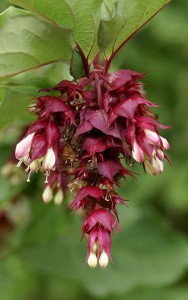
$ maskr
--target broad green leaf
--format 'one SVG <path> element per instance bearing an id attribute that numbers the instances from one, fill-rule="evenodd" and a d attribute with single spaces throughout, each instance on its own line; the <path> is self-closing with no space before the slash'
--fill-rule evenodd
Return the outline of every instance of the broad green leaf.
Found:
<path id="1" fill-rule="evenodd" d="M 7 10 L 7 8 L 9 5 L 8 1 L 4 0 L 1 0 L 0 3 L 0 13 L 4 11 L 6 8 Z"/>
<path id="2" fill-rule="evenodd" d="M 113 16 L 116 10 L 116 0 L 104 0 L 101 6 L 101 16 L 103 20 L 108 20 L 112 19 Z"/>
<path id="3" fill-rule="evenodd" d="M 22 10 L 11 7 L 9 7 L 5 12 L 0 15 L 0 38 L 1 42 L 0 47 L 0 78 L 12 76 L 30 69 L 36 68 L 46 64 L 61 60 L 69 61 L 71 57 L 72 45 L 71 35 L 69 30 L 62 30 L 56 26 L 48 22 L 41 21 L 27 12 Z"/>
<path id="4" fill-rule="evenodd" d="M 89 60 L 93 60 L 91 59 L 96 55 L 99 50 L 97 43 L 97 34 L 100 23 L 101 5 L 103 1 L 103 0 L 78 0 L 74 2 L 72 6 L 71 4 L 71 8 L 73 13 L 74 20 L 73 29 L 74 40 L 79 46 L 82 50 L 85 56 L 89 58 Z"/>
<path id="5" fill-rule="evenodd" d="M 101 21 L 99 32 L 99 37 L 98 42 L 100 50 L 104 53 L 107 58 L 108 58 L 112 55 L 135 33 L 146 23 L 159 11 L 167 4 L 171 1 L 169 0 L 141 0 L 143 1 L 137 0 L 128 0 L 124 1 L 118 0 L 117 5 L 116 12 L 114 16 L 111 20 L 105 20 Z"/>
<path id="6" fill-rule="evenodd" d="M 65 0 L 52 0 L 54 1 L 48 0 L 44 0 L 40 1 L 36 0 L 11 0 L 11 2 L 22 7 L 27 10 L 32 12 L 33 14 L 38 15 L 51 21 L 57 25 L 62 27 L 65 28 L 72 28 L 73 25 L 71 8 L 70 7 Z"/>
<path id="7" fill-rule="evenodd" d="M 73 34 L 75 43 L 79 45 L 83 52 L 85 56 L 91 61 L 94 56 L 96 55 L 99 50 L 97 43 L 97 34 L 99 27 L 100 23 L 101 11 L 101 5 L 103 1 L 107 3 L 110 2 L 110 12 L 112 9 L 112 0 L 89 0 L 81 0 L 69 1 L 57 0 L 53 1 L 47 0 L 40 1 L 36 0 L 31 1 L 27 0 L 12 0 L 11 2 L 20 6 L 30 11 L 35 14 L 46 18 L 56 23 L 56 25 L 66 28 L 73 28 Z"/>

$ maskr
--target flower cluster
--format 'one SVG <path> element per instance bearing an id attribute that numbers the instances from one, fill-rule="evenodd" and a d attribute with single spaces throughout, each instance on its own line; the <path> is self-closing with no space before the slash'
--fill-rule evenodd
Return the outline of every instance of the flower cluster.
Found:
<path id="1" fill-rule="evenodd" d="M 49 202 L 54 198 L 56 204 L 62 203 L 64 193 L 67 188 L 76 195 L 70 206 L 74 211 L 83 210 L 85 217 L 82 228 L 82 237 L 88 234 L 88 251 L 86 260 L 91 268 L 95 268 L 98 262 L 101 268 L 105 268 L 111 258 L 110 252 L 111 248 L 111 237 L 117 229 L 119 232 L 117 204 L 125 204 L 124 200 L 115 192 L 115 186 L 120 186 L 120 179 L 135 176 L 128 168 L 132 165 L 132 160 L 142 164 L 146 172 L 153 175 L 163 172 L 163 162 L 166 157 L 165 150 L 169 149 L 169 144 L 165 138 L 159 135 L 158 129 L 169 128 L 159 123 L 155 115 L 151 112 L 150 107 L 158 107 L 143 96 L 143 86 L 140 80 L 144 75 L 130 70 L 122 70 L 112 73 L 104 73 L 101 67 L 94 69 L 87 78 L 81 78 L 78 82 L 62 81 L 54 88 L 41 90 L 48 95 L 38 96 L 35 103 L 29 109 L 38 115 L 37 121 L 33 123 L 21 141 L 17 144 L 15 154 L 19 161 L 18 165 L 25 163 L 29 181 L 32 172 L 42 171 L 46 175 L 45 187 L 43 193 L 43 202 Z"/>

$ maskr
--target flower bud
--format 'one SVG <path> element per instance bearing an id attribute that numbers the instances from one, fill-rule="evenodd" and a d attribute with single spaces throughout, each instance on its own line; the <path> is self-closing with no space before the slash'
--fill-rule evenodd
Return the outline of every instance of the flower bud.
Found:
<path id="1" fill-rule="evenodd" d="M 61 188 L 59 188 L 54 198 L 54 203 L 57 205 L 59 205 L 63 202 L 64 196 L 63 192 Z"/>
<path id="2" fill-rule="evenodd" d="M 16 145 L 15 155 L 17 159 L 21 159 L 29 154 L 31 147 L 33 138 L 35 134 L 36 133 L 32 133 L 28 135 L 23 139 Z"/>
<path id="3" fill-rule="evenodd" d="M 166 139 L 160 136 L 162 143 L 163 146 L 165 150 L 166 150 L 170 149 L 170 145 Z"/>
<path id="4" fill-rule="evenodd" d="M 163 162 L 159 159 L 156 157 L 155 157 L 152 162 L 152 164 L 155 170 L 156 170 L 156 174 L 159 174 L 163 172 Z"/>
<path id="5" fill-rule="evenodd" d="M 99 259 L 99 264 L 102 269 L 106 268 L 106 266 L 107 266 L 109 261 L 107 253 L 106 253 L 104 249 Z"/>
<path id="6" fill-rule="evenodd" d="M 29 166 L 30 162 L 30 158 L 29 155 L 25 155 L 27 156 L 24 156 L 22 160 L 23 160 L 24 164 L 27 166 Z"/>
<path id="7" fill-rule="evenodd" d="M 155 171 L 149 160 L 145 160 L 144 163 L 145 170 L 148 174 L 152 175 L 156 175 L 155 172 Z"/>
<path id="8" fill-rule="evenodd" d="M 90 253 L 89 257 L 87 261 L 87 262 L 91 269 L 92 267 L 92 269 L 96 268 L 97 264 L 97 255 L 96 257 L 95 253 Z"/>
<path id="9" fill-rule="evenodd" d="M 29 166 L 29 167 L 32 172 L 36 172 L 38 170 L 39 166 L 40 163 L 38 159 L 36 159 L 33 161 L 32 162 Z"/>
<path id="10" fill-rule="evenodd" d="M 54 166 L 56 161 L 56 157 L 54 152 L 52 148 L 49 148 L 47 151 L 46 155 L 44 157 L 42 165 L 42 169 L 45 170 L 51 170 Z"/>
<path id="11" fill-rule="evenodd" d="M 156 155 L 159 159 L 163 161 L 164 159 L 164 153 L 161 149 L 157 149 L 157 151 Z"/>
<path id="12" fill-rule="evenodd" d="M 152 161 L 152 164 L 149 160 L 145 160 L 144 164 L 146 172 L 151 175 L 155 175 L 159 174 L 163 172 L 163 162 L 161 160 L 156 157 L 154 157 Z"/>
<path id="13" fill-rule="evenodd" d="M 155 132 L 148 129 L 144 129 L 145 134 L 147 139 L 150 144 L 158 145 L 160 141 L 159 135 Z"/>
<path id="14" fill-rule="evenodd" d="M 144 159 L 144 153 L 140 146 L 139 145 L 136 141 L 135 139 L 133 143 L 133 148 L 132 152 L 133 160 L 134 158 L 137 162 L 142 163 Z"/>
<path id="15" fill-rule="evenodd" d="M 43 200 L 45 203 L 49 203 L 52 199 L 53 197 L 53 193 L 51 187 L 48 185 L 47 185 L 43 192 L 42 196 Z"/>

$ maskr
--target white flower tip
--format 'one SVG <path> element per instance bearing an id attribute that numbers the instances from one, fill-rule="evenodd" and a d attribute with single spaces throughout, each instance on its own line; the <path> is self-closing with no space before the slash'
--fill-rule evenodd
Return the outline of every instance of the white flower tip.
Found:
<path id="1" fill-rule="evenodd" d="M 53 193 L 51 188 L 48 184 L 48 187 L 47 185 L 43 192 L 42 196 L 43 200 L 45 203 L 49 203 L 52 199 L 53 197 Z"/>
<path id="2" fill-rule="evenodd" d="M 19 159 L 20 159 L 28 155 L 30 151 L 32 143 L 33 138 L 35 134 L 36 133 L 32 133 L 28 135 L 23 139 L 16 145 L 15 154 L 16 158 Z"/>
<path id="3" fill-rule="evenodd" d="M 57 205 L 59 205 L 63 202 L 64 196 L 63 192 L 61 188 L 60 187 L 56 194 L 54 198 L 54 203 Z"/>
<path id="4" fill-rule="evenodd" d="M 133 148 L 132 152 L 133 160 L 134 158 L 137 162 L 142 163 L 144 160 L 144 153 L 140 146 L 139 145 L 135 140 L 133 143 Z"/>
<path id="5" fill-rule="evenodd" d="M 154 168 L 155 168 L 156 172 L 156 174 L 159 174 L 163 172 L 164 167 L 163 163 L 159 158 L 155 157 L 152 163 Z"/>
<path id="6" fill-rule="evenodd" d="M 54 166 L 56 161 L 56 157 L 54 152 L 52 148 L 49 148 L 47 151 L 46 155 L 44 157 L 42 167 L 43 170 L 51 170 Z"/>
<path id="7" fill-rule="evenodd" d="M 103 250 L 103 251 L 99 259 L 99 264 L 102 269 L 106 268 L 108 264 L 109 261 L 107 253 Z"/>
<path id="8" fill-rule="evenodd" d="M 166 150 L 170 149 L 170 145 L 167 140 L 168 139 L 166 139 L 162 137 L 160 137 L 162 142 L 162 144 L 165 150 Z"/>
<path id="9" fill-rule="evenodd" d="M 95 253 L 90 253 L 90 254 L 88 258 L 87 262 L 90 268 L 92 269 L 96 268 L 97 264 L 97 257 Z"/>
<path id="10" fill-rule="evenodd" d="M 154 175 L 161 174 L 163 171 L 163 162 L 159 159 L 156 157 L 154 157 L 152 161 L 152 164 L 149 160 L 145 160 L 144 164 L 146 172 L 151 175 L 152 175 L 156 176 Z"/>
<path id="11" fill-rule="evenodd" d="M 159 144 L 160 140 L 160 138 L 158 134 L 154 131 L 152 131 L 148 129 L 144 129 L 144 131 L 146 135 L 146 137 L 149 143 L 151 144 L 155 144 L 155 145 Z"/>

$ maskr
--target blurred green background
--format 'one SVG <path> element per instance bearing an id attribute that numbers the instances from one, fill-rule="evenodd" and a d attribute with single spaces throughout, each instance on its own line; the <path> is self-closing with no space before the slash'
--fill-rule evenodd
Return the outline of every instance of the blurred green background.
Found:
<path id="1" fill-rule="evenodd" d="M 66 78 L 68 67 L 60 63 L 37 70 L 28 72 L 8 80 L 0 82 L 0 163 L 2 167 L 0 181 L 0 300 L 72 300 L 76 299 L 145 300 L 188 300 L 188 194 L 187 190 L 188 176 L 188 138 L 187 134 L 188 124 L 187 120 L 188 108 L 188 23 L 187 19 L 188 5 L 188 0 L 174 1 L 127 43 L 119 53 L 112 64 L 112 70 L 123 68 L 129 68 L 139 72 L 149 72 L 144 80 L 147 97 L 152 101 L 158 103 L 161 107 L 156 110 L 162 123 L 174 126 L 161 134 L 171 142 L 171 148 L 169 155 L 172 162 L 172 167 L 166 161 L 164 173 L 155 177 L 144 175 L 143 169 L 135 166 L 134 170 L 140 174 L 136 181 L 123 183 L 119 193 L 129 200 L 128 207 L 120 207 L 120 225 L 123 231 L 113 238 L 113 246 L 112 253 L 114 264 L 103 270 L 90 270 L 84 263 L 86 252 L 86 240 L 80 242 L 81 221 L 78 215 L 70 216 L 70 212 L 61 207 L 56 207 L 53 203 L 46 205 L 41 201 L 41 194 L 43 182 L 42 176 L 33 176 L 31 184 L 26 184 L 24 172 L 13 167 L 4 167 L 20 134 L 20 128 L 32 120 L 26 109 L 31 97 L 37 94 L 39 88 L 52 86 L 61 80 Z M 7 1 L 0 1 L 0 11 L 8 6 Z M 11 225 L 6 219 L 4 215 L 8 215 Z"/>

